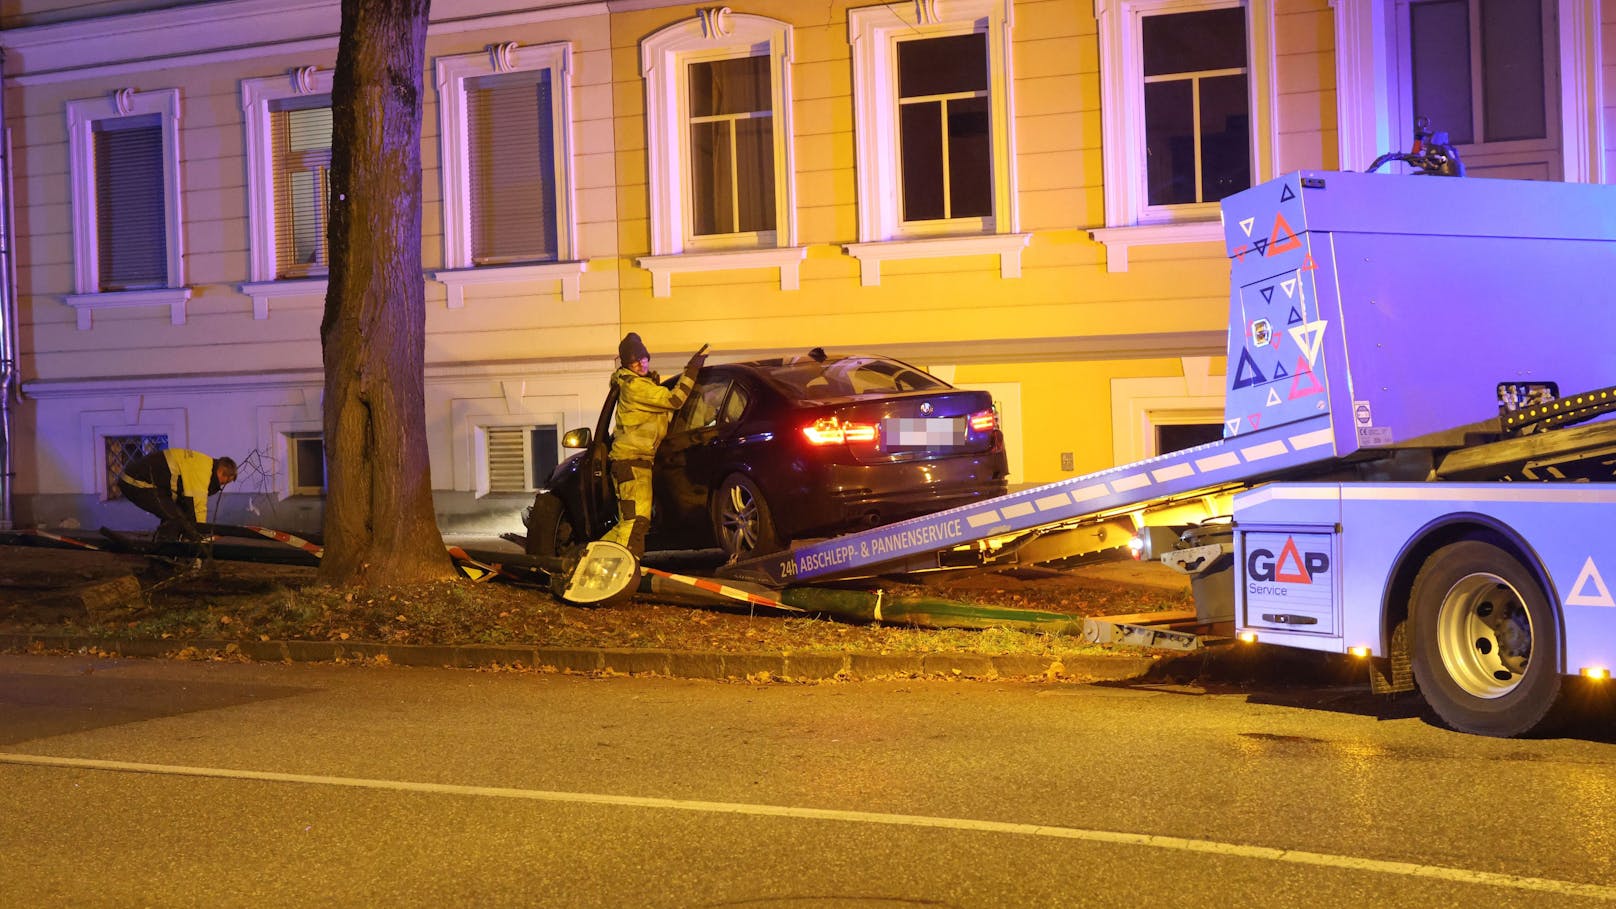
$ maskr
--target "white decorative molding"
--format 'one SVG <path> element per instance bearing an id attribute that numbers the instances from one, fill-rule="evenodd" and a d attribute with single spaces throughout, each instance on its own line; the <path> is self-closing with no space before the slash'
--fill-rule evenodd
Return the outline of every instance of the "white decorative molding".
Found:
<path id="1" fill-rule="evenodd" d="M 653 297 L 667 297 L 671 295 L 671 275 L 679 273 L 768 268 L 779 268 L 780 290 L 797 290 L 799 286 L 799 267 L 806 254 L 806 247 L 788 247 L 658 256 L 647 256 L 636 259 L 637 265 L 653 273 Z"/>
<path id="2" fill-rule="evenodd" d="M 880 285 L 880 262 L 890 259 L 929 259 L 984 255 L 999 255 L 1001 276 L 1005 279 L 1019 278 L 1021 274 L 1020 260 L 1021 252 L 1030 242 L 1031 233 L 973 235 L 844 244 L 842 249 L 860 261 L 862 286 L 876 286 Z"/>
<path id="3" fill-rule="evenodd" d="M 96 178 L 93 131 L 96 121 L 139 115 L 156 115 L 161 117 L 163 144 L 162 176 L 164 181 L 167 264 L 166 273 L 169 288 L 178 288 L 184 284 L 183 223 L 179 144 L 180 98 L 178 89 L 137 92 L 125 89 L 105 97 L 67 102 L 66 108 L 73 235 L 75 297 L 103 296 L 100 286 Z M 81 311 L 81 327 L 87 327 L 86 317 Z"/>
<path id="4" fill-rule="evenodd" d="M 574 302 L 579 298 L 582 273 L 587 270 L 587 260 L 532 265 L 508 266 L 440 270 L 431 273 L 432 278 L 444 284 L 447 290 L 446 306 L 451 310 L 464 307 L 464 288 L 469 285 L 494 285 L 551 280 L 559 280 L 562 301 Z"/>
<path id="5" fill-rule="evenodd" d="M 566 41 L 536 45 L 506 45 L 503 64 L 497 63 L 497 53 L 475 53 L 438 58 L 436 65 L 440 134 L 444 261 L 446 271 L 473 268 L 470 198 L 470 138 L 465 89 L 466 80 L 506 72 L 550 71 L 555 172 L 550 175 L 555 188 L 557 260 L 563 264 L 576 257 L 577 235 L 573 165 L 573 132 L 571 110 L 571 46 Z"/>
<path id="6" fill-rule="evenodd" d="M 171 324 L 180 325 L 186 322 L 186 302 L 191 296 L 191 288 L 166 288 L 149 290 L 63 295 L 63 302 L 76 311 L 78 331 L 89 330 L 92 326 L 92 312 L 99 309 L 115 309 L 160 306 L 169 306 Z"/>
<path id="7" fill-rule="evenodd" d="M 85 410 L 78 413 L 79 449 L 83 457 L 80 465 L 80 493 L 96 495 L 98 501 L 107 502 L 105 444 L 106 437 L 166 435 L 170 448 L 188 448 L 190 443 L 187 433 L 187 411 L 183 408 L 144 408 L 139 396 L 131 395 L 133 405 L 126 397 L 123 408 Z"/>
<path id="8" fill-rule="evenodd" d="M 716 40 L 730 37 L 732 32 L 729 20 L 731 9 L 726 6 L 698 10 L 698 17 L 704 36 L 711 40 Z"/>
<path id="9" fill-rule="evenodd" d="M 1154 431 L 1156 426 L 1188 423 L 1222 423 L 1225 395 L 1222 385 L 1223 377 L 1210 375 L 1210 357 L 1181 357 L 1183 377 L 1140 377 L 1111 379 L 1110 387 L 1114 463 L 1120 465 L 1158 455 Z"/>
<path id="10" fill-rule="evenodd" d="M 641 70 L 646 90 L 646 123 L 652 257 L 676 256 L 685 253 L 747 246 L 788 248 L 796 246 L 796 224 L 793 110 L 791 82 L 792 34 L 789 24 L 757 15 L 731 14 L 723 7 L 725 28 L 721 36 L 708 32 L 708 13 L 667 26 L 641 41 Z M 713 239 L 697 238 L 692 235 L 690 220 L 686 84 L 683 67 L 691 60 L 750 55 L 764 46 L 771 62 L 775 205 L 775 231 Z"/>
<path id="11" fill-rule="evenodd" d="M 1382 152 L 1391 148 L 1393 133 L 1388 105 L 1390 73 L 1384 63 L 1388 58 L 1389 25 L 1386 0 L 1329 0 L 1334 12 L 1336 47 L 1335 53 L 1339 167 L 1343 170 L 1363 170 Z"/>
<path id="12" fill-rule="evenodd" d="M 332 70 L 307 66 L 289 70 L 282 75 L 242 80 L 241 87 L 248 186 L 247 191 L 249 256 L 249 276 L 256 286 L 277 279 L 277 241 L 271 108 L 272 102 L 288 98 L 322 94 L 329 95 L 332 90 L 334 74 Z M 267 310 L 260 314 L 259 301 L 255 297 L 255 318 L 267 318 Z"/>
<path id="13" fill-rule="evenodd" d="M 317 92 L 324 93 L 330 93 L 330 78 L 321 79 L 319 67 L 307 65 L 292 70 L 291 75 L 295 93 L 299 95 L 309 95 Z"/>
<path id="14" fill-rule="evenodd" d="M 489 45 L 488 49 L 494 70 L 499 73 L 509 73 L 517 70 L 516 53 L 518 45 L 515 41 Z"/>
<path id="15" fill-rule="evenodd" d="M 311 279 L 294 279 L 244 283 L 237 285 L 240 291 L 251 298 L 253 303 L 253 316 L 255 320 L 267 320 L 270 301 L 278 298 L 293 297 L 324 298 L 328 285 L 327 278 L 313 278 Z"/>
<path id="16" fill-rule="evenodd" d="M 1182 222 L 1131 227 L 1090 229 L 1090 238 L 1105 246 L 1107 272 L 1126 272 L 1129 268 L 1129 249 L 1133 246 L 1145 246 L 1216 242 L 1220 244 L 1224 241 L 1223 228 L 1220 221 Z"/>
<path id="17" fill-rule="evenodd" d="M 1147 16 L 1244 6 L 1246 12 L 1248 92 L 1252 149 L 1252 186 L 1276 176 L 1279 137 L 1276 125 L 1277 89 L 1273 74 L 1276 67 L 1274 0 L 1101 0 L 1093 0 L 1099 30 L 1102 142 L 1106 227 L 1117 228 L 1143 224 L 1216 219 L 1219 209 L 1218 202 L 1153 207 L 1148 204 L 1145 172 L 1143 76 L 1141 20 Z"/>
<path id="18" fill-rule="evenodd" d="M 930 2 L 895 3 L 850 9 L 847 14 L 854 73 L 853 88 L 860 243 L 872 243 L 909 237 L 965 232 L 1013 234 L 1019 231 L 1015 144 L 1012 51 L 1013 3 L 1009 0 L 952 0 L 945 4 Z M 897 127 L 896 41 L 906 38 L 947 36 L 986 30 L 993 176 L 993 216 L 908 226 L 902 220 L 899 198 L 901 185 Z"/>

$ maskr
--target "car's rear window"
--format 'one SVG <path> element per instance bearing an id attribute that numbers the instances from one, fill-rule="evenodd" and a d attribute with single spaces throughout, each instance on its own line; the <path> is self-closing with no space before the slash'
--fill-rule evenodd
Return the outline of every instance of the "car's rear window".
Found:
<path id="1" fill-rule="evenodd" d="M 808 357 L 784 359 L 764 365 L 763 370 L 773 380 L 799 398 L 811 399 L 870 394 L 882 394 L 920 390 L 944 390 L 951 386 L 919 369 L 898 361 L 875 357 L 843 357 L 817 361 Z"/>

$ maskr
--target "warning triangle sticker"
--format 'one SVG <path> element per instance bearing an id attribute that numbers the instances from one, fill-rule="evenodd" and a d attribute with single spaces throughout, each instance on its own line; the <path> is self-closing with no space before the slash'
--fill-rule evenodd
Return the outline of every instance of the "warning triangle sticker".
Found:
<path id="1" fill-rule="evenodd" d="M 1253 413 L 1255 414 L 1250 414 L 1245 418 L 1253 431 L 1257 430 L 1260 427 L 1261 413 Z"/>
<path id="2" fill-rule="evenodd" d="M 1237 417 L 1226 421 L 1225 426 L 1225 437 L 1231 437 L 1236 435 L 1240 432 L 1241 419 Z"/>
<path id="3" fill-rule="evenodd" d="M 1297 372 L 1293 379 L 1288 397 L 1291 400 L 1322 392 L 1323 389 L 1313 372 L 1304 359 L 1299 357 L 1296 366 Z M 1307 384 L 1303 385 L 1304 378 Z"/>
<path id="4" fill-rule="evenodd" d="M 1572 592 L 1565 600 L 1565 605 L 1580 606 L 1616 606 L 1616 603 L 1590 556 L 1586 561 L 1572 587 Z M 1585 591 L 1590 585 L 1594 588 L 1592 592 Z"/>
<path id="5" fill-rule="evenodd" d="M 1304 318 L 1297 308 L 1291 307 L 1287 322 L 1288 325 L 1293 325 L 1304 321 Z"/>
<path id="6" fill-rule="evenodd" d="M 1275 582 L 1289 583 L 1312 584 L 1312 579 L 1307 571 L 1300 553 L 1293 537 L 1289 537 L 1283 547 L 1275 564 L 1273 578 Z"/>
<path id="7" fill-rule="evenodd" d="M 1271 241 L 1260 239 L 1253 240 L 1253 245 L 1256 251 L 1260 255 L 1265 255 L 1267 247 Z"/>
<path id="8" fill-rule="evenodd" d="M 1319 320 L 1288 329 L 1289 333 L 1303 353 L 1310 367 L 1316 363 L 1321 346 L 1322 336 L 1327 324 L 1327 320 Z"/>
<path id="9" fill-rule="evenodd" d="M 1296 196 L 1288 184 L 1283 184 L 1282 187 L 1281 203 L 1294 199 Z"/>
<path id="10" fill-rule="evenodd" d="M 1294 297 L 1297 284 L 1297 279 L 1293 278 L 1281 282 L 1280 286 L 1284 290 L 1286 297 Z"/>
<path id="11" fill-rule="evenodd" d="M 1260 291 L 1264 298 L 1265 302 L 1271 302 L 1275 287 L 1269 286 L 1261 289 Z"/>
<path id="12" fill-rule="evenodd" d="M 1246 349 L 1242 348 L 1241 354 L 1238 364 L 1234 381 L 1231 388 L 1238 389 L 1258 384 L 1266 381 L 1264 376 Z"/>
<path id="13" fill-rule="evenodd" d="M 1270 387 L 1267 400 L 1264 406 L 1272 406 L 1280 404 L 1281 400 L 1278 394 L 1277 389 Z"/>
<path id="14" fill-rule="evenodd" d="M 1319 267 L 1310 253 L 1305 256 L 1303 265 L 1300 269 L 1300 271 L 1310 271 L 1315 270 Z"/>
<path id="15" fill-rule="evenodd" d="M 1283 367 L 1282 363 L 1276 363 L 1270 379 L 1276 381 L 1290 376 L 1290 373 Z"/>
<path id="16" fill-rule="evenodd" d="M 1271 250 L 1264 255 L 1272 255 L 1296 249 L 1300 249 L 1302 245 L 1299 240 L 1286 221 L 1282 214 L 1277 214 L 1272 232 L 1268 242 L 1271 246 Z"/>
<path id="17" fill-rule="evenodd" d="M 1245 235 L 1249 237 L 1253 228 L 1255 220 L 1254 218 L 1247 218 L 1238 222 L 1240 227 Z"/>

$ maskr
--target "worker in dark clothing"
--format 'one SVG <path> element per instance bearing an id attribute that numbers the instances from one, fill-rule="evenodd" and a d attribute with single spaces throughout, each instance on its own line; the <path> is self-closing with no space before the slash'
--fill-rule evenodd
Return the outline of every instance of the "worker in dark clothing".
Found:
<path id="1" fill-rule="evenodd" d="M 650 367 L 650 355 L 637 333 L 629 332 L 619 344 L 620 367 L 613 374 L 612 381 L 618 393 L 615 413 L 616 427 L 609 455 L 611 475 L 618 499 L 619 520 L 601 539 L 625 546 L 638 558 L 643 555 L 652 502 L 651 471 L 656 451 L 666 433 L 671 417 L 684 403 L 694 386 L 697 373 L 706 361 L 705 345 L 688 362 L 682 375 L 672 388 L 665 387 Z"/>
<path id="2" fill-rule="evenodd" d="M 162 519 L 157 531 L 157 539 L 203 540 L 200 526 L 208 521 L 207 499 L 237 477 L 237 464 L 229 457 L 216 458 L 200 452 L 181 449 L 165 449 L 142 457 L 126 465 L 117 482 L 125 498 L 143 510 Z"/>

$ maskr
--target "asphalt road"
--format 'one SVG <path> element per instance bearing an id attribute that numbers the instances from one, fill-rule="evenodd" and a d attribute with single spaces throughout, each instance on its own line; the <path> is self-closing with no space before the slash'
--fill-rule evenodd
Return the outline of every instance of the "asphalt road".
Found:
<path id="1" fill-rule="evenodd" d="M 1349 688 L 1273 688 L 1217 693 L 1196 688 L 925 682 L 755 686 L 688 681 L 318 665 L 265 665 L 0 656 L 0 906 L 463 906 L 804 907 L 1609 905 L 1616 902 L 1616 741 L 1608 715 L 1589 720 L 1564 739 L 1513 741 L 1463 736 L 1437 727 L 1410 698 L 1389 702 Z"/>

